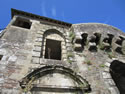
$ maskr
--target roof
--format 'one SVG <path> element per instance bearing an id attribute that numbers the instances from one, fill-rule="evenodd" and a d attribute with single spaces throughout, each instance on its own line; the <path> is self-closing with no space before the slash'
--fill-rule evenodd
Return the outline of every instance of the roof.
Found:
<path id="1" fill-rule="evenodd" d="M 46 17 L 34 14 L 22 11 L 18 10 L 12 8 L 11 11 L 11 17 L 13 18 L 14 15 L 19 15 L 27 17 L 34 19 L 35 19 L 48 22 L 53 23 L 64 26 L 68 27 L 72 27 L 70 26 L 73 24 L 65 22 L 53 19 Z"/>

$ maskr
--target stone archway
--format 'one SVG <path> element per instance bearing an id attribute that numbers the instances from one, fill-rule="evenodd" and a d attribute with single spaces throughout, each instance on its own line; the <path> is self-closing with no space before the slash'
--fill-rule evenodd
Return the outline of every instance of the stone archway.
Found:
<path id="1" fill-rule="evenodd" d="M 110 69 L 110 73 L 113 79 L 116 84 L 116 85 L 118 88 L 120 92 L 120 94 L 124 94 L 125 92 L 125 63 L 122 62 L 117 60 L 115 60 L 111 62 Z"/>
<path id="2" fill-rule="evenodd" d="M 63 66 L 46 66 L 39 68 L 35 70 L 29 74 L 24 78 L 22 80 L 20 83 L 20 85 L 23 91 L 26 92 L 30 91 L 34 91 L 37 92 L 35 91 L 42 92 L 37 94 L 44 94 L 42 93 L 43 91 L 50 92 L 59 92 L 56 94 L 60 94 L 60 92 L 66 94 L 71 94 L 75 92 L 78 92 L 76 93 L 80 94 L 84 92 L 88 92 L 91 91 L 90 84 L 89 86 L 88 82 L 79 75 L 78 75 L 72 70 Z M 52 80 L 56 83 L 53 84 L 51 81 L 52 84 L 49 84 L 43 85 L 43 82 L 41 85 L 40 83 L 38 84 L 36 83 L 35 85 L 34 83 L 36 80 L 41 79 L 41 80 L 45 78 L 48 74 L 53 74 L 59 77 L 58 78 L 58 79 L 51 79 L 52 82 Z M 59 84 L 57 83 L 60 82 L 61 81 L 57 81 L 60 80 L 60 77 L 64 77 L 63 79 L 64 79 L 61 83 L 61 84 L 59 83 Z M 46 83 L 49 83 L 49 80 L 47 80 L 48 82 Z M 33 93 L 31 94 L 35 94 L 37 93 Z M 65 77 L 68 77 L 68 79 L 66 78 Z M 50 77 L 53 78 L 53 77 L 54 76 Z M 74 84 L 71 83 L 74 82 Z M 63 85 L 60 85 L 62 84 L 63 82 Z M 49 94 L 48 92 L 47 94 Z M 70 93 L 67 93 L 68 92 Z"/>

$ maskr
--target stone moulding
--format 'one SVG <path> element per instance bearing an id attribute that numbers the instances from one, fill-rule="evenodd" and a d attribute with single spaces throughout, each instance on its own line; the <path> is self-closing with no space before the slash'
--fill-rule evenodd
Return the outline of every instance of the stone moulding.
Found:
<path id="1" fill-rule="evenodd" d="M 38 79 L 43 76 L 48 75 L 46 74 L 57 73 L 63 74 L 67 76 L 68 76 L 76 82 L 77 82 L 78 86 L 74 87 L 68 87 L 70 91 L 70 89 L 72 89 L 79 90 L 85 92 L 90 92 L 91 90 L 90 86 L 86 80 L 82 77 L 79 75 L 78 75 L 72 70 L 63 66 L 54 66 L 50 65 L 52 66 L 46 66 L 36 69 L 32 72 L 27 75 L 27 76 L 22 79 L 22 81 L 20 81 L 20 85 L 23 91 L 23 92 L 27 92 L 31 90 L 33 86 L 32 82 Z M 62 88 L 64 88 L 63 86 Z"/>

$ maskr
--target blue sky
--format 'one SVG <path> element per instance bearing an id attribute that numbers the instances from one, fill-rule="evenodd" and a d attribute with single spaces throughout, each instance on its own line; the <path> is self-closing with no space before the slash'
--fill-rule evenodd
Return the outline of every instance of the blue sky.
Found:
<path id="1" fill-rule="evenodd" d="M 63 21 L 68 22 L 73 24 L 78 23 L 83 23 L 94 22 L 103 23 L 107 24 L 112 25 L 120 29 L 124 32 L 125 32 L 125 0 L 0 0 L 0 28 L 5 28 L 10 21 L 11 19 L 11 8 L 13 8 L 24 11 L 48 17 Z"/>

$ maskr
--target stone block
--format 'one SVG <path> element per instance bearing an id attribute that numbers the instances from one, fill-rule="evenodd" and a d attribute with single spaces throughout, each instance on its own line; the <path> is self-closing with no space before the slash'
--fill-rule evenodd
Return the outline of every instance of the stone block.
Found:
<path id="1" fill-rule="evenodd" d="M 62 54 L 66 54 L 67 52 L 67 50 L 62 50 Z"/>
<path id="2" fill-rule="evenodd" d="M 64 41 L 60 44 L 63 46 L 65 46 L 65 42 Z"/>
<path id="3" fill-rule="evenodd" d="M 62 50 L 67 48 L 66 47 L 65 45 L 62 45 Z"/>
<path id="4" fill-rule="evenodd" d="M 67 51 L 72 51 L 73 50 L 72 47 L 67 47 Z"/>
<path id="5" fill-rule="evenodd" d="M 46 59 L 40 58 L 40 64 L 46 64 Z"/>
<path id="6" fill-rule="evenodd" d="M 36 42 L 42 42 L 43 38 L 36 38 Z"/>
<path id="7" fill-rule="evenodd" d="M 35 42 L 34 45 L 37 46 L 42 46 L 42 42 Z"/>
<path id="8" fill-rule="evenodd" d="M 96 43 L 92 42 L 91 43 L 90 41 L 89 46 L 96 46 Z"/>
<path id="9" fill-rule="evenodd" d="M 105 72 L 109 72 L 109 68 L 107 67 L 105 67 L 104 70 Z"/>
<path id="10" fill-rule="evenodd" d="M 67 44 L 68 43 L 70 43 L 72 42 L 68 39 L 66 39 Z"/>
<path id="11" fill-rule="evenodd" d="M 40 64 L 40 59 L 36 57 L 33 57 L 32 62 L 32 63 L 36 64 Z"/>
<path id="12" fill-rule="evenodd" d="M 122 52 L 125 56 L 125 39 L 122 43 Z"/>
<path id="13" fill-rule="evenodd" d="M 120 94 L 117 88 L 115 87 L 110 87 L 109 89 L 111 93 L 112 94 Z"/>
<path id="14" fill-rule="evenodd" d="M 104 79 L 106 79 L 111 78 L 111 77 L 110 73 L 106 72 L 103 72 L 102 75 Z"/>
<path id="15" fill-rule="evenodd" d="M 115 86 L 116 85 L 114 81 L 112 79 L 108 79 L 106 80 L 109 85 L 111 86 Z"/>
<path id="16" fill-rule="evenodd" d="M 66 46 L 69 47 L 72 45 L 69 43 L 67 43 Z"/>
<path id="17" fill-rule="evenodd" d="M 35 51 L 41 52 L 41 47 L 35 46 L 34 48 L 34 52 Z"/>
<path id="18" fill-rule="evenodd" d="M 36 38 L 43 38 L 43 35 L 39 34 L 35 35 L 38 37 Z"/>
<path id="19" fill-rule="evenodd" d="M 38 52 L 34 51 L 33 52 L 32 56 L 35 57 L 40 57 L 41 53 L 42 52 Z"/>
<path id="20" fill-rule="evenodd" d="M 37 34 L 42 34 L 43 36 L 44 32 L 42 31 L 37 31 Z"/>
<path id="21" fill-rule="evenodd" d="M 14 62 L 18 59 L 17 58 L 16 56 L 10 56 L 8 60 L 8 61 L 13 62 Z"/>
<path id="22" fill-rule="evenodd" d="M 110 63 L 106 62 L 105 65 L 105 66 L 110 67 Z"/>

